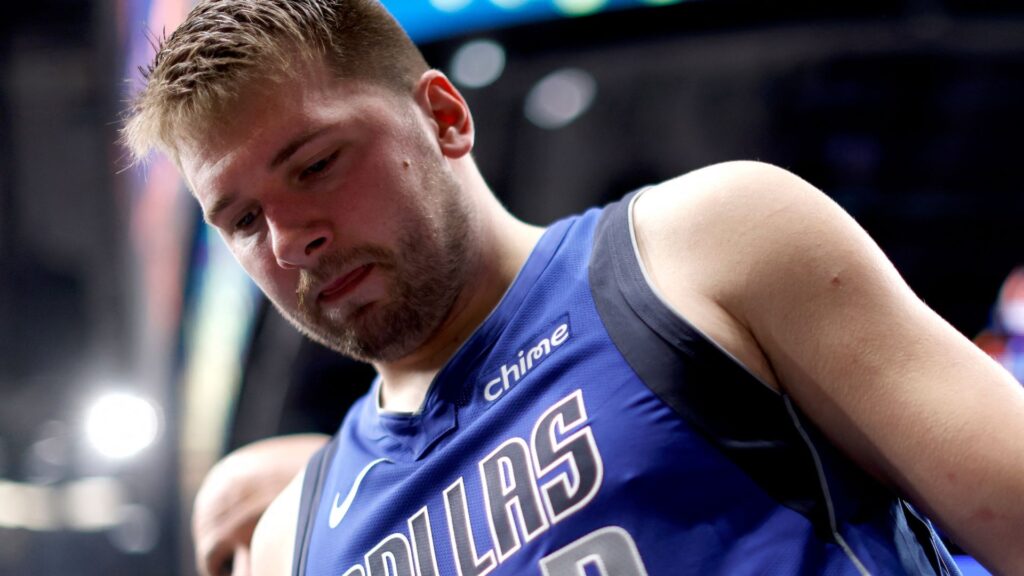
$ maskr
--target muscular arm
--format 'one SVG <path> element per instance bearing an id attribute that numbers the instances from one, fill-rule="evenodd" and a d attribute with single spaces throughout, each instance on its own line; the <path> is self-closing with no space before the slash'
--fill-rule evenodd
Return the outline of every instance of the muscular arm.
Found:
<path id="1" fill-rule="evenodd" d="M 291 576 L 294 547 L 303 480 L 305 471 L 303 470 L 296 476 L 269 506 L 258 522 L 252 538 L 252 576 Z"/>
<path id="2" fill-rule="evenodd" d="M 786 392 L 829 438 L 869 472 L 895 486 L 926 511 L 964 548 L 999 573 L 1020 573 L 1024 562 L 1024 450 L 1024 391 L 1013 378 L 917 298 L 874 243 L 849 216 L 811 185 L 780 169 L 757 163 L 741 162 L 714 166 L 673 180 L 642 196 L 634 212 L 641 256 L 662 296 L 772 385 Z"/>

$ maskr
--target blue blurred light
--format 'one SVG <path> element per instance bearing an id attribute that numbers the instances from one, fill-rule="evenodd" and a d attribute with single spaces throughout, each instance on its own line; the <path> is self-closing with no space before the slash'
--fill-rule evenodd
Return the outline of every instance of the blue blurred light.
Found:
<path id="1" fill-rule="evenodd" d="M 491 29 L 502 28 L 534 22 L 624 8 L 651 7 L 677 3 L 682 0 L 382 0 L 382 2 L 407 31 L 415 42 L 424 43 Z M 572 7 L 586 8 L 581 11 Z"/>
<path id="2" fill-rule="evenodd" d="M 504 9 L 509 10 L 513 10 L 521 8 L 525 4 L 531 0 L 490 0 L 490 2 Z"/>
<path id="3" fill-rule="evenodd" d="M 456 12 L 465 8 L 472 0 L 429 0 L 429 3 L 435 8 L 444 12 Z"/>

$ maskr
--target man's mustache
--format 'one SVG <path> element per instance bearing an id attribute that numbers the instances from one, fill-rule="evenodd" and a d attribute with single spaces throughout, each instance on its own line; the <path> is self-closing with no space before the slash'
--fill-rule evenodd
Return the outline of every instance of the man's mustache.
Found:
<path id="1" fill-rule="evenodd" d="M 372 245 L 366 245 L 343 251 L 330 252 L 323 255 L 313 269 L 299 269 L 299 278 L 296 290 L 299 310 L 306 314 L 312 312 L 312 304 L 316 299 L 317 294 L 323 285 L 335 278 L 339 274 L 358 265 L 372 263 L 383 269 L 393 269 L 397 260 L 393 252 L 383 247 Z"/>

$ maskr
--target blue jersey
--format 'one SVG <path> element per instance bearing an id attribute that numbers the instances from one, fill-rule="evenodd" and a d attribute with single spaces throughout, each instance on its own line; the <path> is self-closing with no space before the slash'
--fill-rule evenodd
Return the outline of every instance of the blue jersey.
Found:
<path id="1" fill-rule="evenodd" d="M 647 283 L 633 243 L 628 199 L 554 224 L 546 232 L 500 303 L 436 377 L 418 414 L 383 413 L 378 406 L 379 382 L 353 406 L 331 444 L 308 465 L 296 543 L 296 576 L 457 576 L 510 575 L 581 576 L 812 574 L 959 574 L 927 520 L 831 448 L 786 397 L 769 388 L 665 304 Z"/>

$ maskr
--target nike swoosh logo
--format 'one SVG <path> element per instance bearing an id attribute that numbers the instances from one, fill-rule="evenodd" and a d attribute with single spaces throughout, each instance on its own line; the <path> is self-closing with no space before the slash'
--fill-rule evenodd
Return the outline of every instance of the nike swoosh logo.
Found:
<path id="1" fill-rule="evenodd" d="M 331 529 L 336 528 L 347 513 L 353 501 L 364 478 L 373 467 L 383 462 L 392 462 L 386 458 L 380 458 L 369 463 L 364 467 L 354 480 L 353 484 L 343 502 L 339 505 L 340 492 L 336 493 L 331 509 L 329 517 L 329 525 Z"/>

